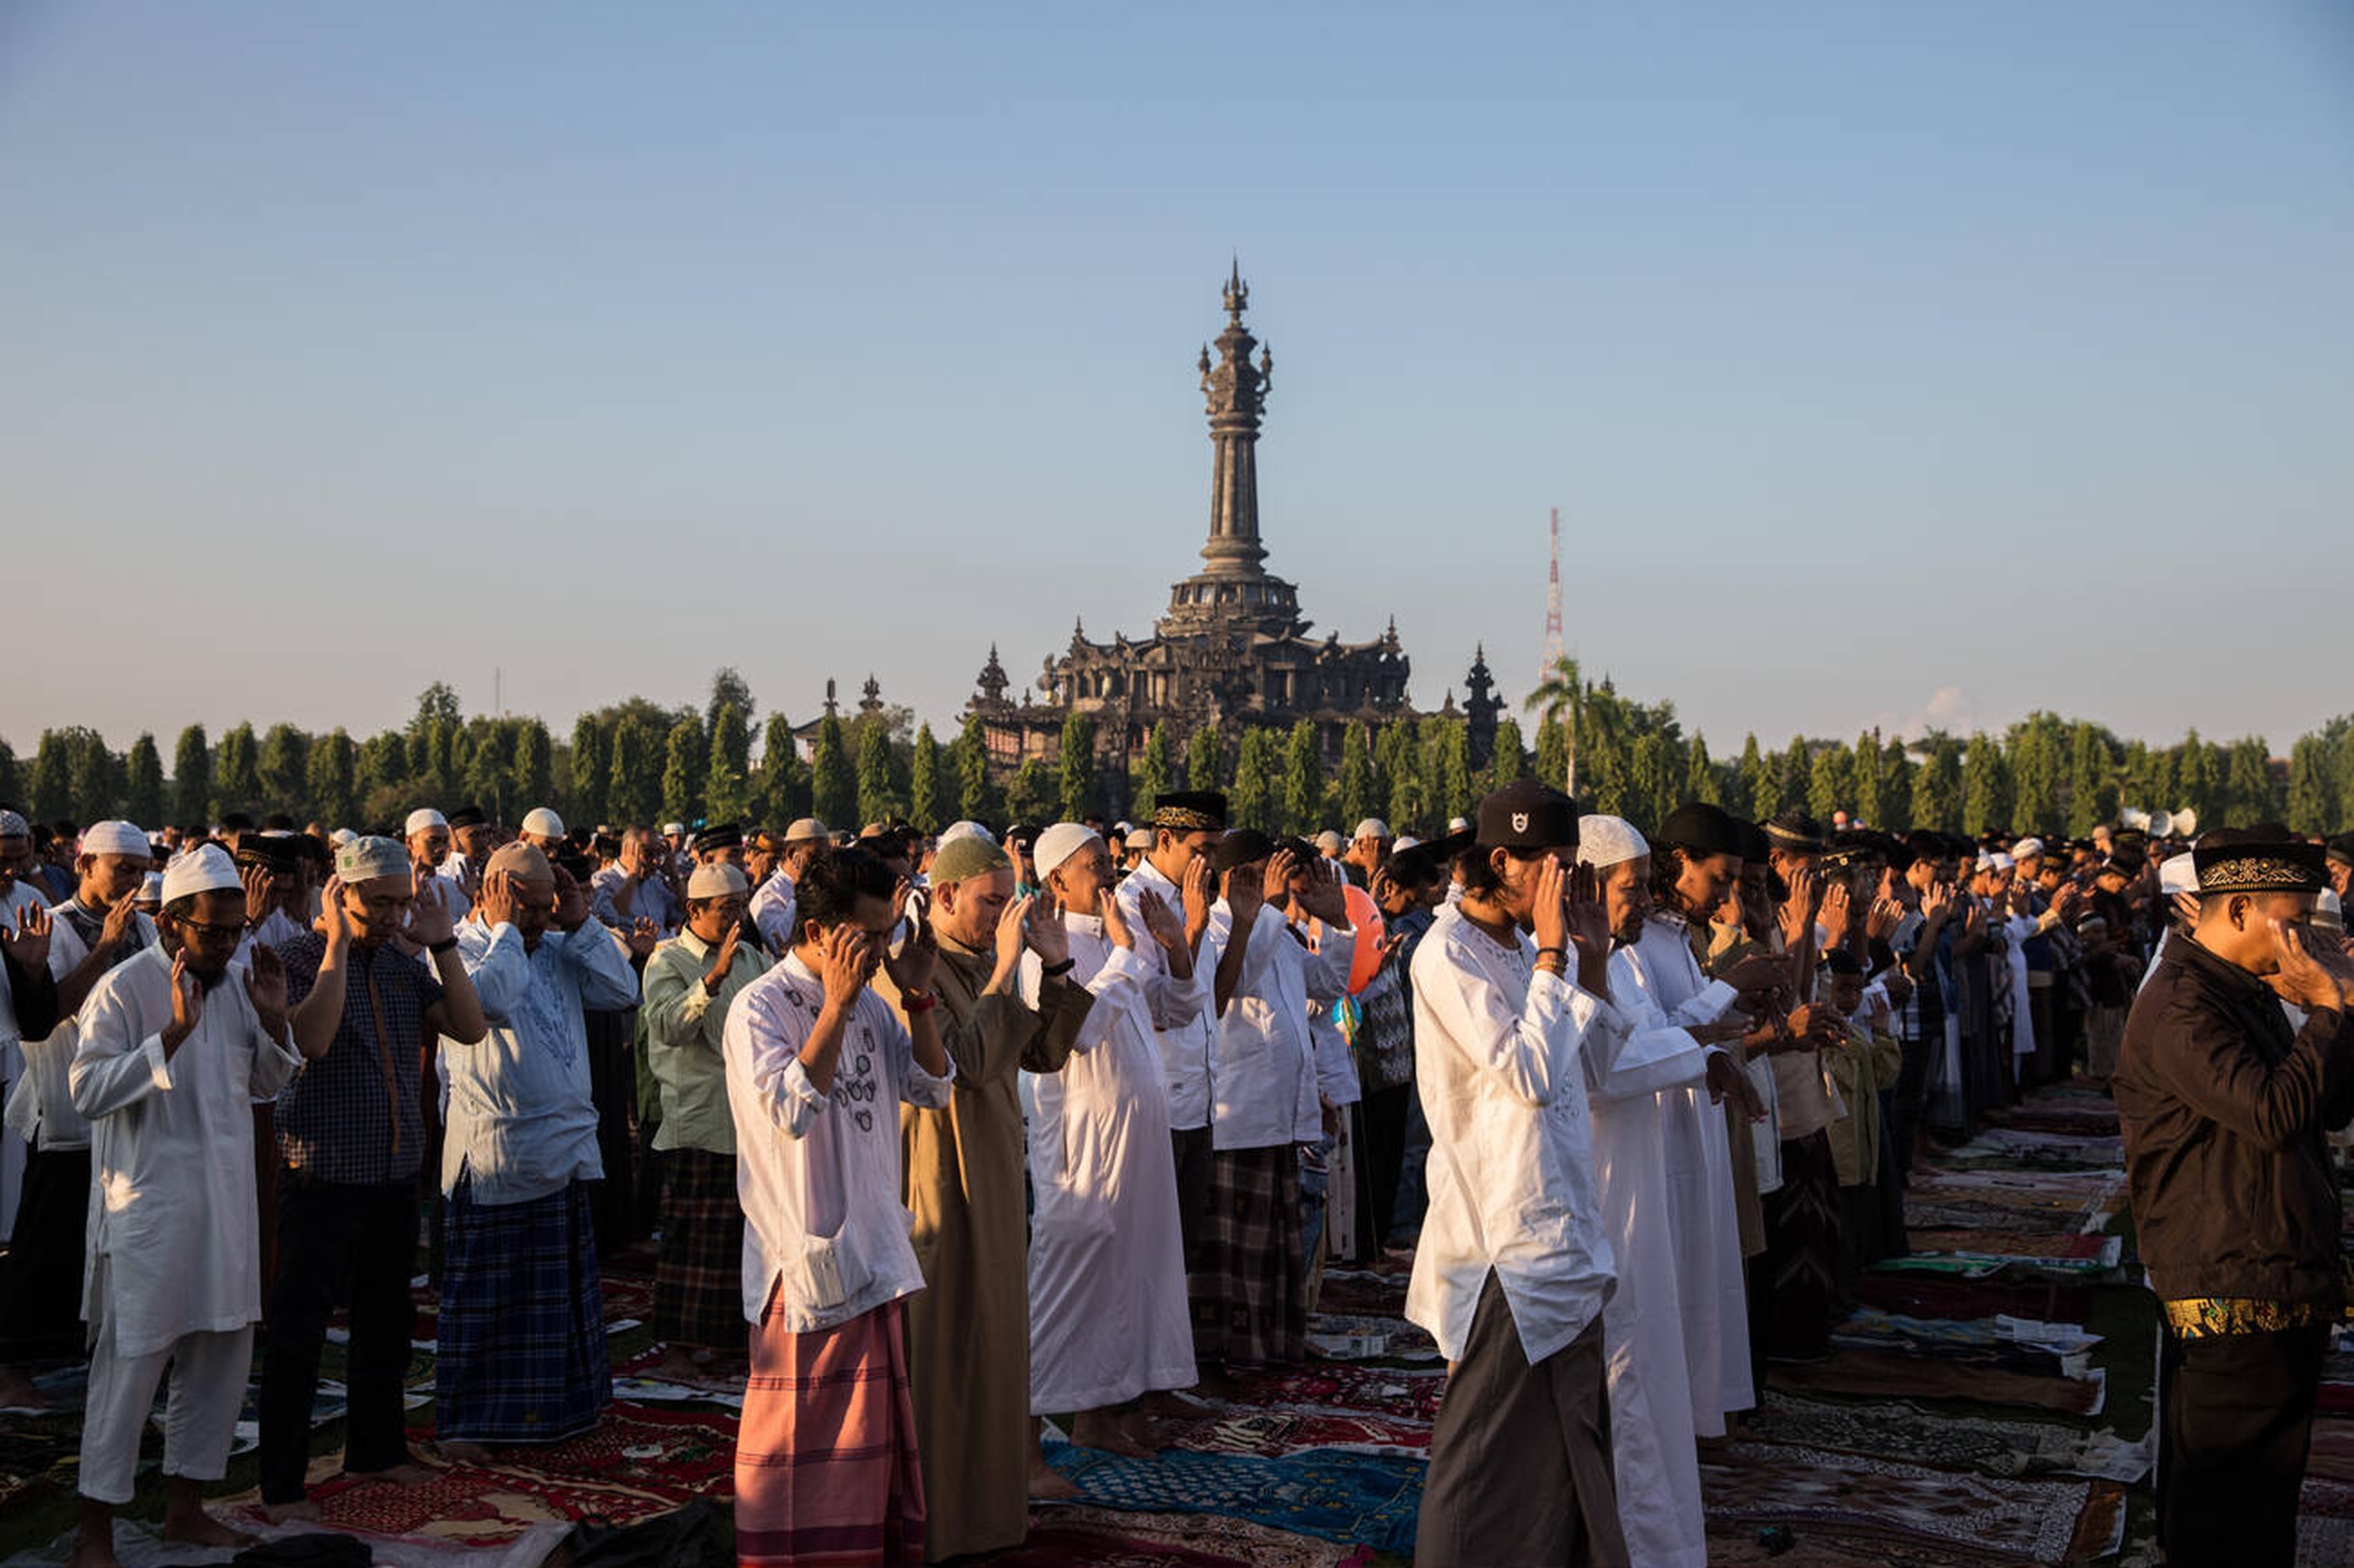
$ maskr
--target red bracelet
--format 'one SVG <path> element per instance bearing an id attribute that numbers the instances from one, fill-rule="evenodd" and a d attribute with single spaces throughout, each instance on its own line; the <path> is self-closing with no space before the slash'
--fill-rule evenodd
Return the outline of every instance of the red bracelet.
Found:
<path id="1" fill-rule="evenodd" d="M 939 1002 L 937 992 L 927 993 L 903 993 L 901 999 L 903 1011 L 911 1017 L 931 1011 Z"/>

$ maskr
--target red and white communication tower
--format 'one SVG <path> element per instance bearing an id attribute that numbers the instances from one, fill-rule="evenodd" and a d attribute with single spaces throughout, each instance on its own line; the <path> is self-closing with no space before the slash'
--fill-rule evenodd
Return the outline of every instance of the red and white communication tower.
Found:
<path id="1" fill-rule="evenodd" d="M 1564 653 L 1559 558 L 1559 509 L 1555 507 L 1551 510 L 1551 552 L 1545 632 L 1545 662 L 1540 679 L 1551 679 Z"/>

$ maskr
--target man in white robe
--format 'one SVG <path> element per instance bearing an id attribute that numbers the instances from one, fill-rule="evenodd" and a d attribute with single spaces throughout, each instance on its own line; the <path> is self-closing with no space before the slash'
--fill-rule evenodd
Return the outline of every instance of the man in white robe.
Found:
<path id="1" fill-rule="evenodd" d="M 104 975 L 83 1005 L 69 1079 L 74 1108 L 91 1124 L 93 1178 L 84 1304 L 92 1355 L 80 1452 L 81 1529 L 71 1568 L 111 1568 L 113 1509 L 133 1499 L 139 1446 L 159 1381 L 172 1369 L 165 1426 L 166 1538 L 198 1545 L 238 1545 L 248 1540 L 202 1511 L 202 1483 L 222 1478 L 249 1369 L 253 1324 L 260 1318 L 251 1097 L 276 1094 L 302 1062 L 285 1021 L 285 980 L 273 951 L 260 949 L 241 977 L 228 968 L 245 927 L 245 892 L 228 852 L 210 844 L 179 861 L 166 875 L 160 941 Z"/>
<path id="2" fill-rule="evenodd" d="M 1143 929 L 1132 927 L 1111 895 L 1112 863 L 1101 835 L 1076 823 L 1047 828 L 1036 842 L 1036 874 L 1063 910 L 1073 982 L 1095 997 L 1062 1070 L 1033 1077 L 1028 1161 L 1035 1203 L 1029 1253 L 1032 1414 L 1115 1412 L 1150 1391 L 1191 1387 L 1196 1379 L 1174 1165 L 1169 1158 L 1169 1107 L 1150 992 L 1158 984 L 1167 992 L 1159 1017 L 1176 1026 L 1182 1003 L 1199 999 L 1184 922 L 1159 895 L 1145 889 L 1137 907 Z M 1038 1007 L 1044 969 L 1039 953 L 1023 955 L 1020 984 L 1024 1002 Z M 1123 1434 L 1140 1445 L 1145 1434 L 1129 1420 Z"/>
<path id="3" fill-rule="evenodd" d="M 1610 959 L 1611 996 L 1629 1022 L 1630 1037 L 1612 1060 L 1588 1054 L 1596 1178 L 1602 1215 L 1618 1269 L 1618 1286 L 1604 1310 L 1605 1345 L 1612 1414 L 1613 1460 L 1620 1521 L 1631 1560 L 1649 1568 L 1703 1568 L 1707 1556 L 1684 1318 L 1678 1292 L 1676 1237 L 1669 1206 L 1662 1118 L 1665 1100 L 1704 1095 L 1711 1110 L 1728 1095 L 1751 1116 L 1763 1116 L 1763 1103 L 1734 1056 L 1668 1022 L 1652 998 L 1654 987 L 1637 946 L 1651 906 L 1649 846 L 1632 826 L 1616 816 L 1588 815 L 1580 820 L 1578 861 L 1596 869 L 1616 946 Z"/>

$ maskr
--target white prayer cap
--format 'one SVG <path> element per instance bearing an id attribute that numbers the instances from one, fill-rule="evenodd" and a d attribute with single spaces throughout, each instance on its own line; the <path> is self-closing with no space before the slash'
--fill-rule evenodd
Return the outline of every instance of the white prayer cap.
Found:
<path id="1" fill-rule="evenodd" d="M 1081 824 L 1057 821 L 1039 834 L 1033 851 L 1036 876 L 1043 885 L 1055 870 L 1085 847 L 1091 841 L 1100 842 L 1100 835 Z"/>
<path id="2" fill-rule="evenodd" d="M 242 884 L 230 854 L 219 845 L 209 842 L 190 853 L 184 854 L 166 871 L 163 887 L 163 898 L 167 905 L 197 894 L 217 891 L 242 891 Z"/>
<path id="3" fill-rule="evenodd" d="M 1132 828 L 1127 833 L 1123 842 L 1127 850 L 1147 852 L 1152 848 L 1154 838 L 1153 831 L 1148 828 Z"/>
<path id="4" fill-rule="evenodd" d="M 419 808 L 408 814 L 404 827 L 404 836 L 411 836 L 434 829 L 447 829 L 448 823 L 440 810 L 430 808 Z"/>
<path id="5" fill-rule="evenodd" d="M 2311 920 L 2314 926 L 2341 933 L 2345 931 L 2342 900 L 2333 889 L 2325 887 L 2318 892 Z"/>
<path id="6" fill-rule="evenodd" d="M 143 832 L 127 821 L 109 820 L 91 824 L 80 835 L 80 853 L 85 855 L 109 854 L 146 857 L 152 854 L 152 848 Z"/>
<path id="7" fill-rule="evenodd" d="M 13 810 L 0 809 L 0 837 L 21 837 L 29 836 L 29 824 L 23 815 Z"/>
<path id="8" fill-rule="evenodd" d="M 790 844 L 806 842 L 828 842 L 832 836 L 829 829 L 818 819 L 810 817 L 797 820 L 788 826 L 784 836 L 786 843 Z"/>
<path id="9" fill-rule="evenodd" d="M 1345 842 L 1336 830 L 1326 830 L 1317 835 L 1315 843 L 1319 850 L 1328 853 L 1336 853 L 1345 848 Z"/>
<path id="10" fill-rule="evenodd" d="M 1358 823 L 1352 835 L 1353 839 L 1361 840 L 1368 838 L 1389 839 L 1393 837 L 1388 824 L 1377 818 L 1368 817 Z"/>
<path id="11" fill-rule="evenodd" d="M 976 837 L 991 843 L 997 842 L 988 830 L 978 822 L 969 820 L 960 820 L 943 830 L 938 838 L 936 847 L 943 847 L 960 839 Z"/>
<path id="12" fill-rule="evenodd" d="M 144 876 L 142 886 L 135 897 L 135 901 L 154 901 L 158 903 L 162 902 L 164 875 L 162 872 L 150 871 Z"/>
<path id="13" fill-rule="evenodd" d="M 1604 869 L 1649 855 L 1649 844 L 1632 824 L 1616 816 L 1591 813 L 1579 819 L 1577 857 L 1579 863 Z"/>
<path id="14" fill-rule="evenodd" d="M 2046 851 L 2041 839 L 2031 836 L 2018 841 L 2013 846 L 2011 853 L 2015 860 L 2023 860 L 2044 857 Z"/>
<path id="15" fill-rule="evenodd" d="M 686 832 L 684 822 L 674 821 L 664 822 L 660 831 L 663 835 L 668 837 L 684 835 Z"/>
<path id="16" fill-rule="evenodd" d="M 1135 824 L 1123 818 L 1113 824 L 1114 831 L 1124 837 L 1134 829 Z"/>
<path id="17" fill-rule="evenodd" d="M 1398 836 L 1393 842 L 1393 853 L 1399 853 L 1418 846 L 1422 841 L 1411 834 Z"/>
<path id="18" fill-rule="evenodd" d="M 2159 885 L 2161 893 L 2168 896 L 2183 893 L 2197 893 L 2199 885 L 2193 853 L 2187 851 L 2172 856 L 2161 863 L 2159 869 Z"/>
<path id="19" fill-rule="evenodd" d="M 521 832 L 549 838 L 564 838 L 567 831 L 560 817 L 552 810 L 544 806 L 532 809 L 523 819 L 520 828 Z"/>
<path id="20" fill-rule="evenodd" d="M 331 846 L 337 848 L 355 841 L 357 835 L 355 831 L 347 828 L 338 828 L 330 832 L 329 839 Z"/>
<path id="21" fill-rule="evenodd" d="M 1447 825 L 1447 832 L 1452 833 L 1467 830 L 1470 825 L 1467 819 L 1458 816 L 1450 819 Z"/>
<path id="22" fill-rule="evenodd" d="M 1979 873 L 1985 873 L 1995 869 L 1995 857 L 1991 853 L 1981 851 L 1976 858 L 1975 870 Z"/>
<path id="23" fill-rule="evenodd" d="M 2016 863 L 2014 859 L 2009 853 L 1997 850 L 1989 857 L 1993 870 L 2005 871 L 2014 869 Z"/>
<path id="24" fill-rule="evenodd" d="M 723 862 L 714 862 L 697 867 L 689 877 L 686 890 L 689 900 L 720 899 L 744 893 L 748 885 L 744 874 L 732 864 Z"/>
<path id="25" fill-rule="evenodd" d="M 379 836 L 356 837 L 338 848 L 334 860 L 335 875 L 348 885 L 391 877 L 409 878 L 413 872 L 405 848 L 400 842 Z"/>

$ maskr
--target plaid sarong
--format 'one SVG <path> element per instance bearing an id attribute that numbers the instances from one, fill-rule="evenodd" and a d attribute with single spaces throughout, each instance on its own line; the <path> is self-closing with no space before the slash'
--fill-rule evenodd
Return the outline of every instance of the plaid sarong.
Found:
<path id="1" fill-rule="evenodd" d="M 919 1564 L 923 1560 L 925 1506 L 900 1305 L 894 1301 L 829 1330 L 798 1334 L 782 1330 L 773 1311 L 754 1331 L 735 1467 L 735 1540 L 738 1568 Z"/>
<path id="2" fill-rule="evenodd" d="M 588 1185 L 576 1179 L 559 1192 L 523 1202 L 492 1205 L 475 1202 L 462 1179 L 448 1202 L 436 1371 L 436 1434 L 441 1439 L 485 1442 L 554 1441 L 588 1429 L 611 1400 L 611 1383 Z"/>
<path id="3" fill-rule="evenodd" d="M 1307 1300 L 1299 1159 L 1295 1145 L 1286 1143 L 1263 1148 L 1214 1151 L 1198 1267 L 1190 1277 L 1196 1359 L 1204 1361 L 1221 1359 L 1240 1362 L 1299 1361 L 1306 1354 Z"/>
<path id="4" fill-rule="evenodd" d="M 743 1308 L 742 1273 L 746 1224 L 738 1196 L 736 1157 L 683 1146 L 663 1152 L 667 1186 L 662 1211 L 662 1241 L 655 1276 L 654 1336 L 662 1342 L 734 1351 L 747 1344 L 748 1330 Z"/>

